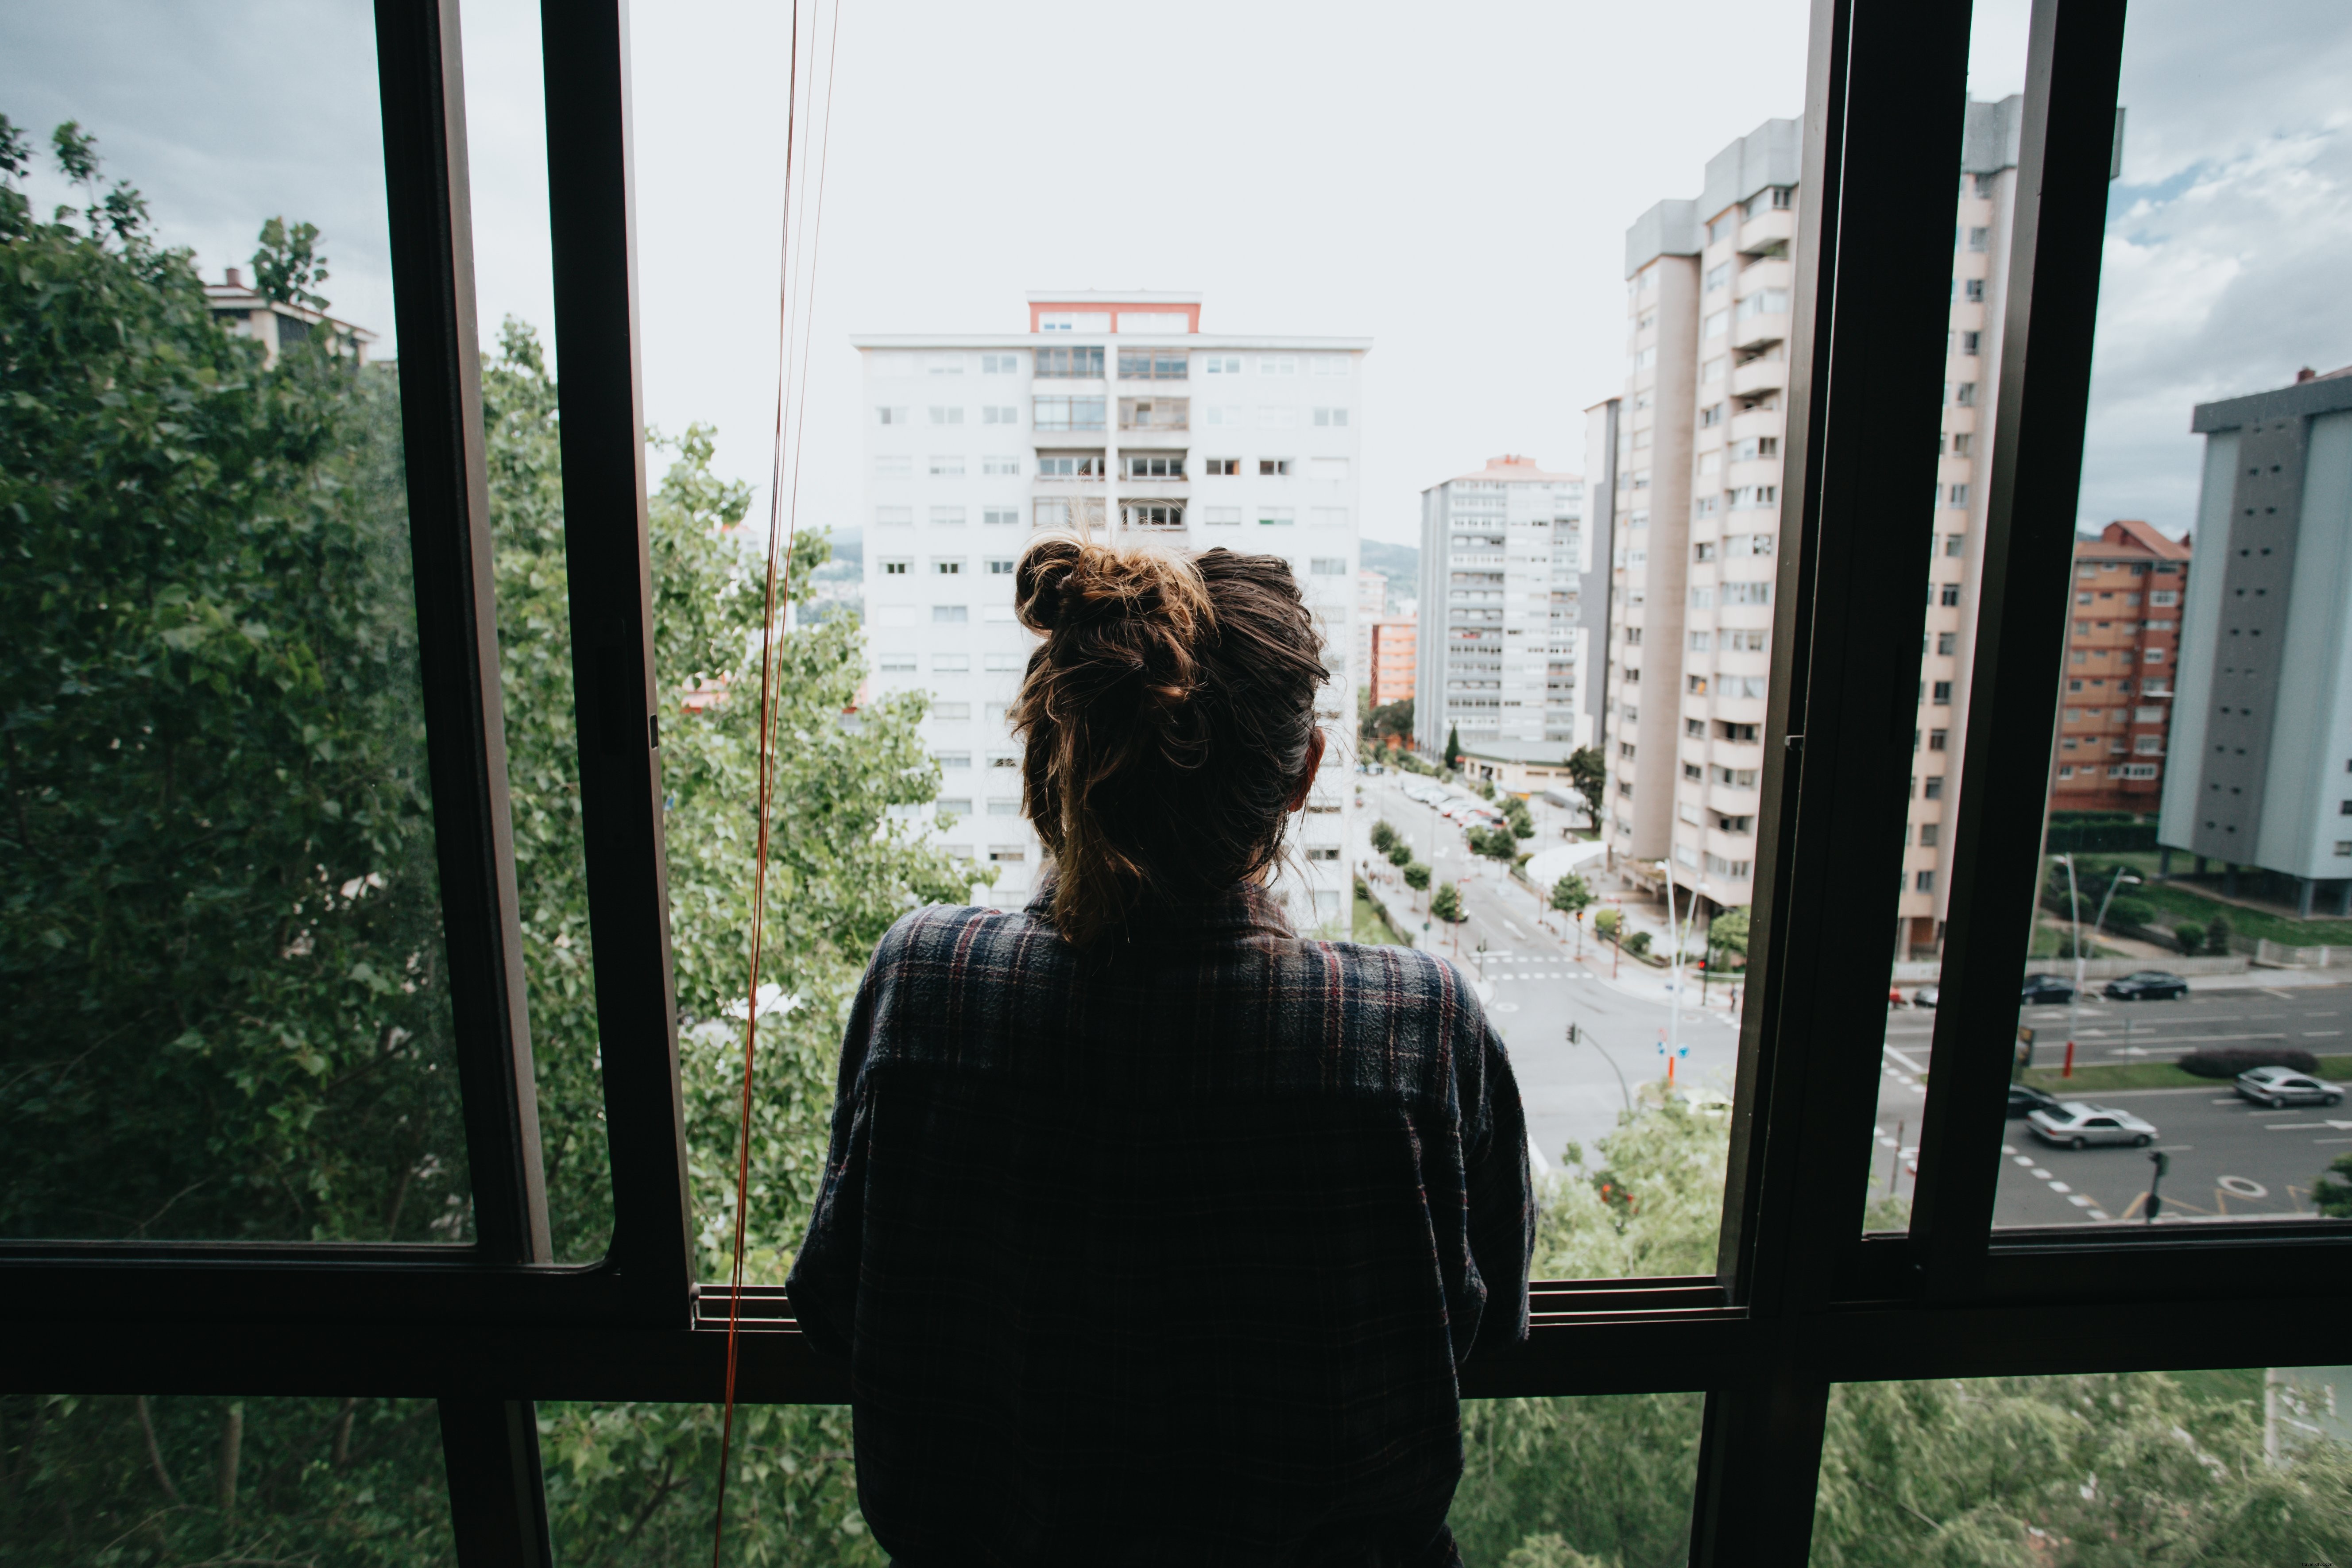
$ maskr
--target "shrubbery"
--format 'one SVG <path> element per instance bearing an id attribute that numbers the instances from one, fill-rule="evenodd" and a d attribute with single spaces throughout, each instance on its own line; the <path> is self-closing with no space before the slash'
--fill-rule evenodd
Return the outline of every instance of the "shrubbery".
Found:
<path id="1" fill-rule="evenodd" d="M 2204 1048 L 2179 1058 L 2178 1065 L 2184 1071 L 2199 1077 L 2226 1080 L 2260 1066 L 2276 1066 L 2308 1074 L 2317 1071 L 2317 1061 L 2312 1052 L 2286 1047 L 2249 1046 Z"/>

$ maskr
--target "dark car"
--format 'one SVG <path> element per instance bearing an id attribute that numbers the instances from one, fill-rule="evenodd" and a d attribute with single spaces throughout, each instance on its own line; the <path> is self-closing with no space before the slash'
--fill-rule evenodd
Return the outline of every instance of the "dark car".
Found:
<path id="1" fill-rule="evenodd" d="M 2110 982 L 2102 990 L 2106 998 L 2116 1000 L 2178 999 L 2187 996 L 2189 990 L 2188 982 L 2181 976 L 2166 972 L 2151 971 L 2137 972 Z"/>
<path id="2" fill-rule="evenodd" d="M 2056 1110 L 2061 1103 L 2055 1097 L 2041 1089 L 2024 1084 L 2013 1083 L 2009 1086 L 2008 1116 L 2013 1119 L 2029 1115 L 2035 1110 Z"/>
<path id="3" fill-rule="evenodd" d="M 2021 1005 L 2026 1005 L 2072 1003 L 2075 997 L 2075 988 L 2071 983 L 2060 977 L 2047 974 L 2032 974 L 2025 977 L 2021 989 Z"/>

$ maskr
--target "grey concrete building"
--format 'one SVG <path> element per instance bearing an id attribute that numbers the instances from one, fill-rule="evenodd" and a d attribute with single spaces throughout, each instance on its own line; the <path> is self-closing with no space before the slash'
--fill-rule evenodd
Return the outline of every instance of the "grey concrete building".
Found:
<path id="1" fill-rule="evenodd" d="M 2169 767 L 2158 826 L 2159 845 L 2237 871 L 2251 868 L 2284 879 L 2304 915 L 2322 901 L 2339 914 L 2352 914 L 2352 366 L 2278 389 L 2197 406 L 2191 429 L 2207 437 L 2195 539 L 2200 570 L 2190 576 L 2184 607 Z"/>

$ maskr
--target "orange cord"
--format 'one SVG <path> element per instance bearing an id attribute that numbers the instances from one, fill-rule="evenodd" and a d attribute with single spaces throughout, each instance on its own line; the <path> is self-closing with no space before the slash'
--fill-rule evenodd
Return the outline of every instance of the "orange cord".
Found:
<path id="1" fill-rule="evenodd" d="M 764 581 L 755 862 L 739 1130 L 738 1163 L 719 1472 L 714 1512 L 713 1565 L 718 1568 L 723 1543 L 725 1499 L 739 1363 L 739 1342 L 745 1263 L 749 1154 L 765 900 L 775 767 L 774 731 L 782 653 L 777 625 L 779 601 L 789 602 L 792 544 L 796 536 L 801 451 L 804 436 L 810 341 L 801 332 L 813 310 L 829 153 L 831 113 L 841 5 L 835 1 L 829 38 L 824 118 L 817 148 L 818 169 L 814 222 L 810 226 L 805 293 L 795 284 L 792 209 L 799 87 L 800 0 L 794 0 L 789 85 L 778 387 L 771 477 L 771 510 Z M 794 393 L 788 500 L 785 426 L 788 388 Z M 791 389 L 791 368 L 796 342 L 800 357 L 799 385 Z"/>

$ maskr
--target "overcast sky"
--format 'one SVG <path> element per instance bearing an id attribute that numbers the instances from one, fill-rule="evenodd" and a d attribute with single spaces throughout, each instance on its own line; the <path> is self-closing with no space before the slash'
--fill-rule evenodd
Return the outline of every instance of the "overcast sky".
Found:
<path id="1" fill-rule="evenodd" d="M 1696 195 L 1706 158 L 1766 118 L 1800 112 L 1807 8 L 1801 0 L 1692 0 L 1677 5 L 1564 3 L 1426 8 L 1202 0 L 1182 11 L 1053 0 L 991 8 L 936 0 L 853 0 L 844 14 L 814 331 L 803 521 L 856 522 L 860 427 L 853 332 L 1019 331 L 1033 288 L 1198 290 L 1207 331 L 1369 335 L 1363 497 L 1368 536 L 1412 542 L 1420 489 L 1509 450 L 1570 468 L 1582 461 L 1582 409 L 1622 385 L 1623 228 L 1656 199 Z M 2352 304 L 2347 304 L 2352 7 L 2326 0 L 2211 5 L 2137 0 L 2124 78 L 2131 134 L 2113 216 L 2082 516 L 2186 524 L 2197 479 L 2189 405 L 2352 361 Z M 368 7 L 355 0 L 87 0 L 0 10 L 0 111 L 39 133 L 69 116 L 98 134 L 110 171 L 144 189 L 167 238 L 194 247 L 207 277 L 246 259 L 260 220 L 278 212 L 321 226 L 337 313 L 392 334 Z M 680 0 L 634 8 L 635 122 L 646 414 L 661 428 L 715 423 L 723 468 L 758 479 L 772 417 L 786 5 Z M 465 39 L 481 315 L 550 323 L 535 4 L 468 0 Z M 2022 86 L 2024 0 L 1980 5 L 1970 89 L 1995 98 Z"/>

